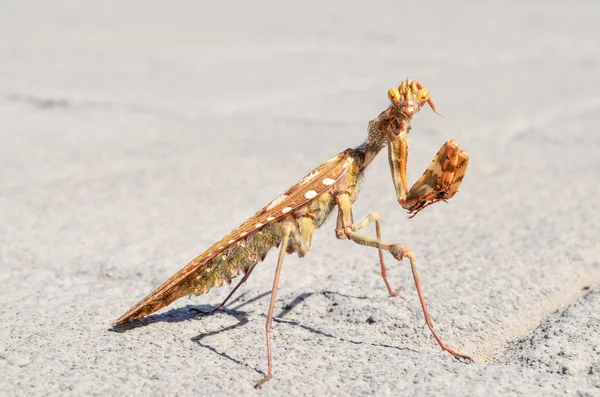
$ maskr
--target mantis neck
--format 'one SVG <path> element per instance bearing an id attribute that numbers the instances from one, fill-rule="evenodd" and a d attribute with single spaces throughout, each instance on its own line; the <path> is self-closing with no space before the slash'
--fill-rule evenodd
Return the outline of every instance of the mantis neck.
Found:
<path id="1" fill-rule="evenodd" d="M 366 141 L 353 149 L 353 156 L 355 161 L 359 166 L 361 171 L 364 171 L 370 164 L 383 148 L 387 146 L 387 140 L 384 132 L 381 127 L 381 122 L 389 116 L 388 111 L 385 111 L 370 121 L 368 127 L 368 135 Z"/>

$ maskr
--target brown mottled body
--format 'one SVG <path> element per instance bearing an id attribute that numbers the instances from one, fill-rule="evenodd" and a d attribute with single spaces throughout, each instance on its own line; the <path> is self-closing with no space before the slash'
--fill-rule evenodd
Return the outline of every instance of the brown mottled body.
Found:
<path id="1" fill-rule="evenodd" d="M 150 314 L 168 305 L 182 296 L 205 294 L 214 286 L 221 286 L 225 283 L 230 284 L 232 279 L 241 273 L 246 273 L 251 267 L 265 258 L 269 250 L 280 245 L 283 237 L 283 225 L 289 221 L 297 227 L 309 247 L 314 231 L 320 227 L 335 206 L 335 201 L 331 193 L 351 167 L 353 161 L 352 150 L 348 149 L 324 163 L 308 174 L 299 182 L 262 209 L 183 268 L 117 320 L 115 324 L 121 324 Z M 298 244 L 291 241 L 288 246 L 287 253 L 298 252 Z M 321 183 L 314 183 L 313 178 Z"/>
<path id="2" fill-rule="evenodd" d="M 280 248 L 266 324 L 268 362 L 267 375 L 257 383 L 257 388 L 272 377 L 272 365 L 270 331 L 276 295 L 284 254 L 297 253 L 301 258 L 310 251 L 313 234 L 337 207 L 336 237 L 378 249 L 382 276 L 391 297 L 399 294 L 389 286 L 382 252 L 387 250 L 396 260 L 409 259 L 413 276 L 426 323 L 440 347 L 456 357 L 472 362 L 471 358 L 446 347 L 435 331 L 423 297 L 414 255 L 408 247 L 382 240 L 379 214 L 373 213 L 355 224 L 351 205 L 356 201 L 365 170 L 381 150 L 387 146 L 390 168 L 399 204 L 413 216 L 433 203 L 448 200 L 456 194 L 467 169 L 469 155 L 451 138 L 440 149 L 427 169 L 409 190 L 407 182 L 406 169 L 408 158 L 408 134 L 412 127 L 413 116 L 427 103 L 436 111 L 428 92 L 418 82 L 407 79 L 397 88 L 390 89 L 388 93 L 391 105 L 368 123 L 368 137 L 363 144 L 340 153 L 322 164 L 230 233 L 192 261 L 118 319 L 115 324 L 120 324 L 151 314 L 183 296 L 205 294 L 213 287 L 228 284 L 239 274 L 244 273 L 242 280 L 216 310 L 222 307 L 273 247 Z M 358 232 L 371 223 L 375 224 L 376 238 Z"/>
<path id="3" fill-rule="evenodd" d="M 207 262 L 206 266 L 199 270 L 195 282 L 193 295 L 205 294 L 214 286 L 221 287 L 225 283 L 230 284 L 232 279 L 242 273 L 246 273 L 253 265 L 263 261 L 270 250 L 280 246 L 283 235 L 283 222 L 294 223 L 309 248 L 314 233 L 324 222 L 335 207 L 335 196 L 329 192 L 325 192 L 307 204 L 283 218 L 277 223 L 269 224 L 259 231 L 247 237 L 228 248 L 215 258 Z M 299 249 L 298 244 L 292 242 L 287 247 L 286 254 L 298 253 L 300 257 L 304 256 Z M 336 191 L 333 186 L 331 191 Z"/>
<path id="4" fill-rule="evenodd" d="M 335 207 L 336 203 L 335 196 L 338 192 L 352 190 L 355 194 L 354 201 L 358 194 L 358 183 L 362 176 L 363 172 L 357 164 L 353 163 L 348 171 L 334 184 L 328 190 L 316 197 L 308 203 L 280 219 L 278 223 L 269 224 L 259 231 L 236 243 L 208 262 L 203 268 L 199 269 L 194 281 L 193 290 L 194 295 L 206 294 L 214 286 L 221 287 L 224 283 L 230 284 L 232 279 L 241 273 L 246 273 L 253 265 L 263 261 L 270 250 L 279 247 L 284 234 L 282 226 L 284 222 L 293 223 L 298 229 L 305 245 L 309 250 L 314 233 L 327 219 Z M 302 258 L 305 254 L 299 248 L 298 243 L 290 242 L 286 250 L 287 254 L 297 253 Z"/>

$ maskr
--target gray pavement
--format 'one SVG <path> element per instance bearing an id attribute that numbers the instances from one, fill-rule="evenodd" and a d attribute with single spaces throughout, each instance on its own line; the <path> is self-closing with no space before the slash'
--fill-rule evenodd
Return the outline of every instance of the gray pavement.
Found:
<path id="1" fill-rule="evenodd" d="M 150 395 L 189 396 L 246 395 L 474 395 L 600 395 L 600 72 L 598 5 L 592 1 L 424 2 L 403 3 L 303 2 L 292 6 L 281 2 L 109 1 L 95 3 L 71 1 L 0 1 L 0 394 L 8 396 L 75 395 Z M 251 387 L 266 371 L 264 325 L 276 254 L 271 253 L 228 309 L 207 319 L 192 315 L 190 307 L 210 308 L 227 295 L 228 288 L 215 289 L 208 295 L 181 299 L 154 316 L 117 331 L 110 326 L 117 317 L 190 260 L 325 159 L 364 140 L 367 121 L 387 105 L 386 90 L 408 76 L 425 83 L 445 119 L 425 110 L 416 117 L 411 138 L 409 180 L 415 181 L 443 142 L 452 136 L 471 153 L 470 168 L 459 193 L 447 204 L 437 204 L 410 221 L 397 203 L 384 154 L 369 171 L 354 213 L 358 218 L 376 210 L 382 214 L 384 237 L 411 246 L 418 259 L 425 296 L 439 333 L 448 345 L 474 357 L 475 365 L 461 363 L 440 350 L 425 327 L 408 265 L 387 258 L 391 283 L 404 289 L 399 297 L 389 298 L 379 275 L 376 251 L 336 239 L 331 220 L 316 234 L 311 253 L 305 259 L 285 258 L 273 332 L 274 379 L 258 392 Z"/>

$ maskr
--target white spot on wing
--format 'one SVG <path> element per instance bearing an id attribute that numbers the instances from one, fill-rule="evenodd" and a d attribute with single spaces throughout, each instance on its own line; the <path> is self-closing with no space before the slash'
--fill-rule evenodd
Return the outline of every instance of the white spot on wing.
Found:
<path id="1" fill-rule="evenodd" d="M 228 244 L 233 244 L 235 241 L 235 239 L 230 239 L 232 240 L 229 240 Z"/>
<path id="2" fill-rule="evenodd" d="M 275 217 L 271 216 L 267 218 L 267 222 L 268 220 L 269 222 L 275 219 Z"/>
<path id="3" fill-rule="evenodd" d="M 282 213 L 284 214 L 290 212 L 292 209 L 292 207 L 285 207 L 284 209 L 283 207 Z"/>
<path id="4" fill-rule="evenodd" d="M 325 178 L 322 182 L 324 185 L 329 186 L 333 184 L 334 182 L 335 184 L 335 180 L 330 178 Z"/>
<path id="5" fill-rule="evenodd" d="M 305 197 L 308 199 L 312 199 L 317 196 L 317 192 L 313 190 L 310 190 L 305 193 Z"/>
<path id="6" fill-rule="evenodd" d="M 255 228 L 259 228 L 263 226 L 264 224 L 259 222 L 259 224 L 258 222 L 255 226 Z"/>
<path id="7" fill-rule="evenodd" d="M 287 196 L 284 194 L 282 194 L 275 199 L 268 205 L 266 209 L 269 210 L 273 208 L 283 201 Z"/>
<path id="8" fill-rule="evenodd" d="M 239 235 L 242 237 L 246 236 L 248 233 L 249 232 L 243 232 Z"/>

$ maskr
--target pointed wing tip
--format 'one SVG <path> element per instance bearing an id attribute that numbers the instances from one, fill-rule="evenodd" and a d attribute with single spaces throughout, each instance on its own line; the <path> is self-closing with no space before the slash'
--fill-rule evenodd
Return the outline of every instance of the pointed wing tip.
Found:
<path id="1" fill-rule="evenodd" d="M 180 291 L 161 291 L 161 287 L 147 296 L 131 308 L 114 322 L 114 325 L 120 325 L 149 315 L 165 307 L 185 294 Z"/>
<path id="2" fill-rule="evenodd" d="M 140 317 L 139 315 L 137 316 L 134 315 L 131 310 L 121 316 L 111 324 L 114 326 L 118 326 L 130 321 L 132 321 Z"/>
<path id="3" fill-rule="evenodd" d="M 125 315 L 120 317 L 112 323 L 112 326 L 116 326 L 121 325 L 129 321 L 129 320 Z"/>
<path id="4" fill-rule="evenodd" d="M 144 317 L 156 311 L 165 306 L 166 305 L 156 305 L 151 298 L 153 297 L 153 293 L 142 300 L 132 307 L 125 313 L 118 318 L 112 325 L 121 325 L 128 322 Z"/>

